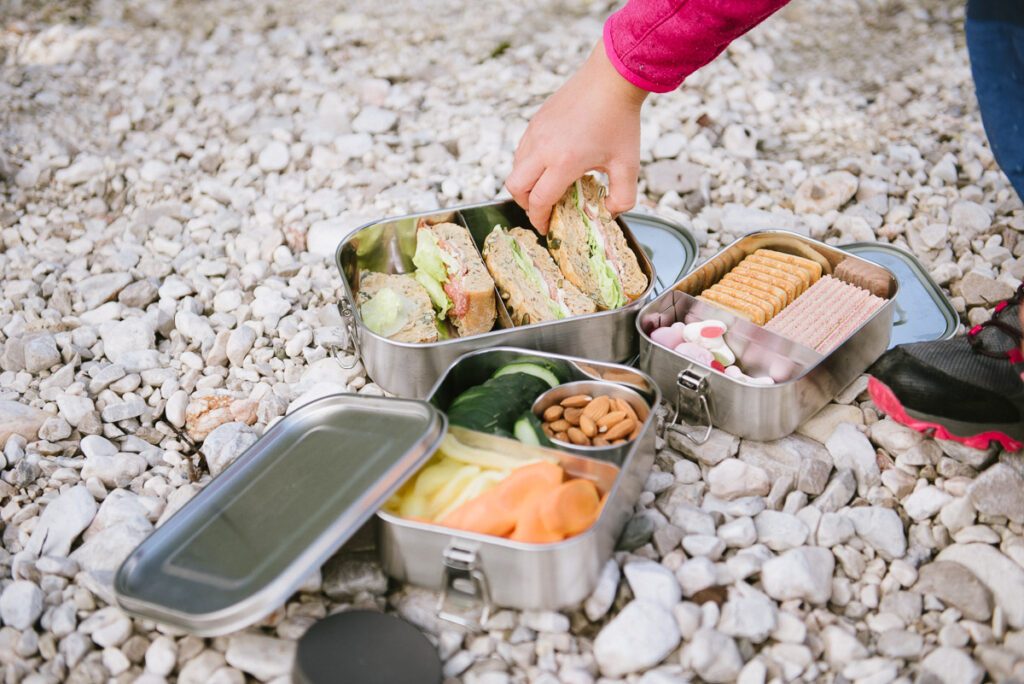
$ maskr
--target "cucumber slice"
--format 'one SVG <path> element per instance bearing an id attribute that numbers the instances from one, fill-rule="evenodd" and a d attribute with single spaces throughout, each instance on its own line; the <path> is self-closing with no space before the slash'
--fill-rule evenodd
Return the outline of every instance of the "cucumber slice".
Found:
<path id="1" fill-rule="evenodd" d="M 516 373 L 523 373 L 532 375 L 548 383 L 551 388 L 555 387 L 560 384 L 558 377 L 550 370 L 539 365 L 530 363 L 511 363 L 499 369 L 492 377 L 496 378 L 506 375 Z"/>
<path id="2" fill-rule="evenodd" d="M 534 446 L 542 446 L 549 447 L 554 445 L 543 431 L 541 421 L 530 411 L 526 411 L 516 422 L 514 428 L 514 434 L 516 439 L 522 443 Z"/>
<path id="3" fill-rule="evenodd" d="M 515 438 L 522 443 L 533 446 L 540 446 L 540 442 L 527 416 L 523 415 L 515 424 L 514 429 Z"/>

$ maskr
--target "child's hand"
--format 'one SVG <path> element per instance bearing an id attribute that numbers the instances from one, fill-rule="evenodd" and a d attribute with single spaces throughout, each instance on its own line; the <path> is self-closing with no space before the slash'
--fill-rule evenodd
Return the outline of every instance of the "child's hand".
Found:
<path id="1" fill-rule="evenodd" d="M 526 210 L 532 223 L 542 234 L 546 234 L 552 208 L 572 183 L 591 169 L 601 171 L 609 175 L 610 191 L 605 206 L 615 215 L 635 205 L 639 165 L 640 111 L 647 92 L 631 84 L 618 73 L 605 54 L 603 43 L 599 42 L 581 69 L 547 100 L 531 121 L 517 148 L 512 171 L 505 184 L 518 204 Z"/>

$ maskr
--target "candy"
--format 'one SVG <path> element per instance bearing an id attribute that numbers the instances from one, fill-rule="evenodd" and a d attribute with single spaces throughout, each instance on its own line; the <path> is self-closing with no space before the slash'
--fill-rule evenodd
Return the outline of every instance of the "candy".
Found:
<path id="1" fill-rule="evenodd" d="M 715 359 L 712 353 L 701 345 L 685 342 L 675 347 L 674 350 L 683 356 L 703 364 L 710 366 Z"/>
<path id="2" fill-rule="evenodd" d="M 656 343 L 672 349 L 684 341 L 684 336 L 682 328 L 677 328 L 676 324 L 670 327 L 662 327 L 655 330 L 651 333 L 651 339 Z"/>

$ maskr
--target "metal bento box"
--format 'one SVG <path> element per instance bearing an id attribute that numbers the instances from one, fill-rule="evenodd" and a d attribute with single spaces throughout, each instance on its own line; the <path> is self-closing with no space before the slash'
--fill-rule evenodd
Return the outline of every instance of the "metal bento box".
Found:
<path id="1" fill-rule="evenodd" d="M 360 274 L 363 270 L 391 274 L 412 273 L 417 227 L 420 223 L 454 222 L 468 229 L 479 252 L 487 235 L 496 225 L 531 228 L 529 219 L 514 201 L 504 201 L 439 210 L 370 223 L 354 231 L 337 248 L 336 261 L 342 277 L 343 299 L 339 306 L 347 329 L 352 354 L 361 358 L 368 375 L 386 391 L 402 396 L 424 398 L 444 369 L 465 353 L 492 346 L 507 345 L 571 355 L 602 361 L 625 362 L 637 354 L 637 336 L 632 321 L 655 289 L 656 275 L 650 259 L 624 220 L 616 220 L 648 281 L 648 286 L 638 298 L 617 309 L 515 327 L 499 294 L 495 289 L 495 304 L 498 315 L 494 328 L 486 333 L 425 343 L 398 342 L 372 332 L 364 323 L 356 305 Z"/>
<path id="2" fill-rule="evenodd" d="M 379 519 L 379 551 L 384 570 L 396 579 L 443 591 L 438 610 L 443 617 L 468 624 L 477 621 L 449 608 L 461 599 L 473 599 L 481 623 L 492 605 L 529 609 L 554 609 L 581 602 L 593 589 L 635 504 L 654 459 L 652 423 L 661 392 L 649 376 L 624 366 L 521 349 L 495 348 L 466 355 L 450 366 L 430 393 L 430 401 L 338 394 L 316 399 L 285 416 L 132 552 L 115 575 L 114 590 L 118 604 L 129 613 L 202 635 L 220 635 L 254 623 L 281 605 L 376 513 Z M 389 498 L 434 455 L 448 430 L 446 411 L 456 395 L 513 361 L 541 360 L 557 370 L 562 381 L 599 380 L 631 388 L 651 406 L 638 437 L 593 459 L 565 447 L 550 452 L 570 475 L 590 479 L 606 497 L 592 526 L 558 543 L 528 544 L 420 522 L 379 511 Z M 498 448 L 519 442 L 475 432 L 469 446 Z"/>
<path id="3" fill-rule="evenodd" d="M 888 269 L 850 253 L 789 231 L 773 230 L 755 232 L 738 239 L 646 305 L 635 320 L 641 338 L 639 367 L 654 378 L 676 410 L 695 424 L 691 430 L 674 426 L 697 441 L 707 440 L 712 426 L 745 438 L 768 441 L 786 436 L 826 404 L 883 353 L 889 345 L 893 324 L 893 310 L 900 283 Z M 834 269 L 842 260 L 855 260 L 858 268 L 888 283 L 888 297 L 882 306 L 828 354 L 822 354 L 695 296 L 715 283 L 743 259 L 760 248 L 798 256 L 812 250 Z M 728 324 L 725 340 L 743 367 L 778 379 L 774 384 L 762 385 L 729 376 L 711 366 L 694 361 L 652 340 L 651 333 L 659 327 L 686 320 L 689 315 L 698 320 L 716 319 Z"/>

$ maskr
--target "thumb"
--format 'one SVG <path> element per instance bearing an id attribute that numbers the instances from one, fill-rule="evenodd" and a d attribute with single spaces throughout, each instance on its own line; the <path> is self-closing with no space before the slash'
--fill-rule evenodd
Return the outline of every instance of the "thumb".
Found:
<path id="1" fill-rule="evenodd" d="M 610 189 L 605 204 L 610 213 L 617 215 L 630 209 L 635 205 L 637 196 L 637 188 L 638 168 L 631 165 L 616 165 L 609 168 L 609 175 Z"/>

